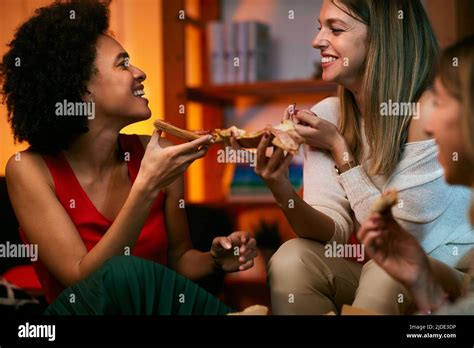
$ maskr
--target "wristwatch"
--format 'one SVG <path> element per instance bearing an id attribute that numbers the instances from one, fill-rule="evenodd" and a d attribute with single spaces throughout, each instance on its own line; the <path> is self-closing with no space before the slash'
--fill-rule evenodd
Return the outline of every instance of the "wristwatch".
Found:
<path id="1" fill-rule="evenodd" d="M 341 168 L 338 168 L 336 164 L 335 166 L 335 170 L 338 175 L 339 175 L 345 172 L 350 169 L 354 168 L 354 167 L 358 166 L 358 164 L 356 160 L 352 160 L 352 161 L 347 162 L 342 165 Z"/>

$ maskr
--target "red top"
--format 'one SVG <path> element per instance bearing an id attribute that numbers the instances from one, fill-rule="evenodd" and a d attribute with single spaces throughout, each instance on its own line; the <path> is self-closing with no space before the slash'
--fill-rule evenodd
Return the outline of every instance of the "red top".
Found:
<path id="1" fill-rule="evenodd" d="M 94 247 L 111 226 L 113 221 L 109 220 L 98 211 L 82 188 L 66 158 L 61 154 L 57 156 L 42 156 L 49 169 L 53 178 L 56 196 L 72 220 L 88 251 Z M 131 255 L 137 256 L 166 265 L 168 241 L 164 223 L 164 194 L 160 191 L 151 209 L 149 215 L 134 247 L 130 252 Z M 125 156 L 129 153 L 128 170 L 132 185 L 137 176 L 144 153 L 143 145 L 137 135 L 131 135 L 119 134 L 119 141 L 120 147 Z M 65 288 L 47 269 L 39 259 L 32 264 L 44 291 L 47 300 L 50 304 Z M 20 234 L 24 242 L 28 243 L 25 235 L 20 226 Z"/>

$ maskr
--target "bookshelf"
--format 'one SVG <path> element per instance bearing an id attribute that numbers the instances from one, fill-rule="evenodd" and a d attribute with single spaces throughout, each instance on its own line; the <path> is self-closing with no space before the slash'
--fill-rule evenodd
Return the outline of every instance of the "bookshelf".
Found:
<path id="1" fill-rule="evenodd" d="M 248 84 L 241 84 L 219 85 L 218 86 L 208 85 L 200 87 L 187 88 L 187 96 L 189 101 L 202 102 L 227 106 L 233 104 L 239 97 L 254 97 L 264 101 L 268 101 L 277 97 L 289 95 L 312 95 L 324 93 L 330 94 L 336 91 L 337 85 L 332 83 L 327 83 L 320 80 L 291 80 L 287 81 L 267 81 Z"/>
<path id="2" fill-rule="evenodd" d="M 268 81 L 242 84 L 216 85 L 211 85 L 207 56 L 206 25 L 208 21 L 220 19 L 221 5 L 219 0 L 162 0 L 164 60 L 164 114 L 166 120 L 180 127 L 186 128 L 188 114 L 184 116 L 177 111 L 189 102 L 197 103 L 202 108 L 200 123 L 203 129 L 224 128 L 224 108 L 231 106 L 241 97 L 253 97 L 257 103 L 266 103 L 281 96 L 298 96 L 311 95 L 316 99 L 335 94 L 337 85 L 318 80 Z M 217 161 L 218 146 L 212 146 L 201 167 L 200 183 L 204 199 L 202 203 L 222 202 L 226 200 L 225 189 L 222 184 L 226 169 L 224 165 Z M 189 27 L 199 35 L 193 35 L 194 45 L 198 47 L 199 57 L 197 57 L 200 80 L 198 84 L 187 86 L 187 54 L 195 54 L 195 52 L 187 52 Z M 170 137 L 172 141 L 179 143 L 179 139 Z M 191 4 L 193 11 L 187 11 Z M 185 15 L 183 19 L 183 8 Z"/>

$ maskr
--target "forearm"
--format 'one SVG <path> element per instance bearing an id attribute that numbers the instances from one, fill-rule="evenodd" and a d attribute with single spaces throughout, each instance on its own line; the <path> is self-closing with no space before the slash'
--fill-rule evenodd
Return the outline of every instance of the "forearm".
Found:
<path id="1" fill-rule="evenodd" d="M 85 278 L 103 265 L 109 259 L 114 256 L 123 255 L 127 252 L 131 252 L 145 223 L 152 205 L 156 197 L 157 193 L 151 192 L 138 184 L 132 186 L 130 193 L 121 210 L 112 225 L 100 240 L 79 262 L 78 267 L 79 280 Z"/>
<path id="2" fill-rule="evenodd" d="M 198 280 L 216 272 L 217 268 L 211 255 L 210 252 L 202 252 L 195 249 L 189 249 L 179 257 L 176 261 L 172 262 L 172 267 L 175 271 L 188 278 L 192 280 Z"/>
<path id="3" fill-rule="evenodd" d="M 286 183 L 273 186 L 271 189 L 277 203 L 282 210 L 293 230 L 299 237 L 316 240 L 321 242 L 325 242 L 329 240 L 333 237 L 335 229 L 335 224 L 332 218 L 312 207 L 299 196 L 292 187 L 288 180 Z"/>

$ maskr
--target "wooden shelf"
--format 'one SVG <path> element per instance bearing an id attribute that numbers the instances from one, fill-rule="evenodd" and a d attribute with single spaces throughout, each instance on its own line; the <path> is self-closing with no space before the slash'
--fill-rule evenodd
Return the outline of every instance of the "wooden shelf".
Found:
<path id="1" fill-rule="evenodd" d="M 260 98 L 265 100 L 281 96 L 292 95 L 308 95 L 325 93 L 330 94 L 335 94 L 337 89 L 337 85 L 333 83 L 329 83 L 321 80 L 291 80 L 289 81 L 272 81 L 247 84 L 211 85 L 193 88 L 187 88 L 187 96 L 188 100 L 213 104 L 232 104 L 238 97 L 253 97 Z"/>

